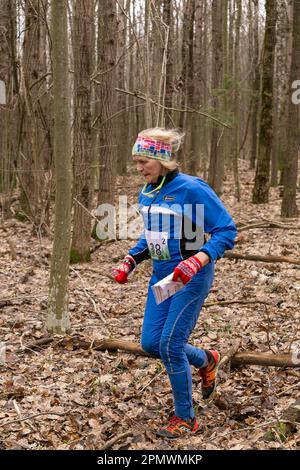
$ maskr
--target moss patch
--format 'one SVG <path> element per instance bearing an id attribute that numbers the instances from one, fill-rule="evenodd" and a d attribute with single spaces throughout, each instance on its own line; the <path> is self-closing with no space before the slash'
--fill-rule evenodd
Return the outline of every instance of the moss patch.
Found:
<path id="1" fill-rule="evenodd" d="M 73 264 L 84 262 L 90 262 L 91 258 L 91 255 L 89 251 L 82 254 L 77 251 L 79 250 L 71 249 L 70 254 L 70 263 Z"/>

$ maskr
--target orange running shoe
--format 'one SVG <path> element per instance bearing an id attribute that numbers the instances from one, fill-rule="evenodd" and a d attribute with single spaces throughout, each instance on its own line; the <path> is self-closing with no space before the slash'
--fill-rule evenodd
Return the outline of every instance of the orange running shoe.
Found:
<path id="1" fill-rule="evenodd" d="M 169 420 L 169 424 L 164 428 L 160 430 L 156 433 L 158 436 L 163 437 L 169 439 L 173 439 L 177 438 L 182 437 L 186 434 L 191 433 L 196 433 L 199 429 L 199 425 L 195 418 L 189 420 L 185 420 L 175 416 Z"/>
<path id="2" fill-rule="evenodd" d="M 218 366 L 220 361 L 220 355 L 217 351 L 213 350 L 204 350 L 208 358 L 208 364 L 206 367 L 198 369 L 199 375 L 202 381 L 202 395 L 204 399 L 208 399 L 214 391 L 216 386 L 216 378 L 218 370 Z"/>

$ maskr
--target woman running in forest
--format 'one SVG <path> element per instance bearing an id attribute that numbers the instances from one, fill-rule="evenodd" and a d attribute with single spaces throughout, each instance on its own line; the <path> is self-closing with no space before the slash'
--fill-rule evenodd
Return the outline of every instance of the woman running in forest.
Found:
<path id="1" fill-rule="evenodd" d="M 188 340 L 195 326 L 204 302 L 212 286 L 214 275 L 215 261 L 223 256 L 225 250 L 233 248 L 237 231 L 234 222 L 219 198 L 207 183 L 200 178 L 179 172 L 175 154 L 181 145 L 183 134 L 174 129 L 151 128 L 139 133 L 132 151 L 133 159 L 146 182 L 139 196 L 139 206 L 144 222 L 144 230 L 138 242 L 114 271 L 115 280 L 121 284 L 127 282 L 129 274 L 144 260 L 152 258 L 153 268 L 144 315 L 141 340 L 142 349 L 151 355 L 162 360 L 166 368 L 172 388 L 175 412 L 168 424 L 157 432 L 160 437 L 177 438 L 187 433 L 194 433 L 200 428 L 195 417 L 192 396 L 192 377 L 190 364 L 197 368 L 201 381 L 202 397 L 207 400 L 214 391 L 220 355 L 216 350 L 206 350 L 188 344 Z M 183 288 L 157 306 L 151 286 L 172 273 L 174 281 L 182 281 Z M 206 239 L 204 234 L 210 234 L 210 239 Z"/>

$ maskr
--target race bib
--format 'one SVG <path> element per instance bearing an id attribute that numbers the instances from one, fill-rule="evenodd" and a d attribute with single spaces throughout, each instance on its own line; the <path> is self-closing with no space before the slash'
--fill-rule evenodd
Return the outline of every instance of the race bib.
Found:
<path id="1" fill-rule="evenodd" d="M 168 247 L 168 232 L 158 232 L 149 230 L 145 230 L 145 234 L 148 246 L 149 251 L 152 259 L 157 260 L 168 260 L 171 258 Z"/>

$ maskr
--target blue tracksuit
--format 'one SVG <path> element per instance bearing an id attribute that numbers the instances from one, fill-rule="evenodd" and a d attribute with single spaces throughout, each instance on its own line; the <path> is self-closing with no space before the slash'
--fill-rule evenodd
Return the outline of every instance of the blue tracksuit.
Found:
<path id="1" fill-rule="evenodd" d="M 201 179 L 175 171 L 169 173 L 162 188 L 158 191 L 148 195 L 140 193 L 139 202 L 145 229 L 136 246 L 128 252 L 138 263 L 150 257 L 153 259 L 153 273 L 150 280 L 143 325 L 141 343 L 143 349 L 163 361 L 169 376 L 174 397 L 175 415 L 183 419 L 189 419 L 194 417 L 192 397 L 192 381 L 190 363 L 198 368 L 206 366 L 206 354 L 203 350 L 187 344 L 189 336 L 194 328 L 204 302 L 212 285 L 214 276 L 214 261 L 222 257 L 225 250 L 233 248 L 237 231 L 231 217 L 214 191 Z M 157 306 L 152 291 L 151 286 L 172 272 L 179 262 L 199 252 L 204 251 L 212 261 L 199 272 L 179 292 Z M 147 186 L 147 193 L 157 187 L 159 183 Z M 210 234 L 210 239 L 206 240 L 203 234 Z"/>

